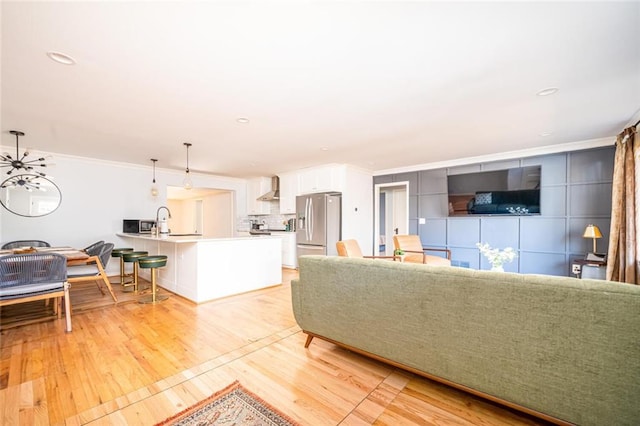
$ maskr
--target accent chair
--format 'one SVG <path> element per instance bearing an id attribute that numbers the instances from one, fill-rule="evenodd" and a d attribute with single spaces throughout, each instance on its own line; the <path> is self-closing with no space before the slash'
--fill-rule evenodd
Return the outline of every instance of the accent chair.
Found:
<path id="1" fill-rule="evenodd" d="M 451 253 L 449 249 L 431 248 L 423 247 L 419 235 L 394 235 L 393 239 L 394 243 L 394 248 L 403 250 L 405 254 L 404 262 L 415 263 L 420 263 L 438 266 L 451 266 Z M 445 257 L 434 255 L 430 255 L 426 254 L 426 251 L 432 251 L 445 253 Z"/>

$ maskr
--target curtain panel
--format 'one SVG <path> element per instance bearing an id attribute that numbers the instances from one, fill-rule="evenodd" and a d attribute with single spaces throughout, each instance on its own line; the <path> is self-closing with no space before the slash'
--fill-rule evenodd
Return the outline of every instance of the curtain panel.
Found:
<path id="1" fill-rule="evenodd" d="M 640 197 L 637 184 L 640 180 L 640 149 L 637 136 L 636 125 L 625 130 L 617 137 L 612 188 L 612 204 L 610 236 L 607 265 L 606 278 L 610 280 L 633 284 L 639 284 L 638 254 L 640 250 L 637 233 L 640 228 L 640 221 L 638 215 L 639 209 L 638 204 Z"/>

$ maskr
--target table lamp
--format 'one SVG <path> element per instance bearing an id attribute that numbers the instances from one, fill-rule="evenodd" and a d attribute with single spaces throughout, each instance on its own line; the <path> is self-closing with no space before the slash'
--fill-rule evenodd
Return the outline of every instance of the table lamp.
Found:
<path id="1" fill-rule="evenodd" d="M 595 255 L 596 251 L 596 240 L 600 238 L 602 238 L 602 234 L 600 230 L 596 225 L 590 224 L 586 227 L 586 228 L 583 235 L 583 238 L 592 238 L 593 240 L 593 252 Z"/>

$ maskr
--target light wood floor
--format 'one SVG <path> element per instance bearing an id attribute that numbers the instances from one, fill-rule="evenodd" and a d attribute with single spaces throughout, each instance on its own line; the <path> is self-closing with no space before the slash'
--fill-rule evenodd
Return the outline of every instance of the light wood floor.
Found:
<path id="1" fill-rule="evenodd" d="M 151 425 L 193 404 L 236 380 L 278 409 L 304 425 L 471 425 L 528 425 L 545 423 L 464 393 L 342 349 L 318 339 L 304 350 L 305 337 L 296 324 L 291 310 L 289 281 L 297 272 L 284 269 L 284 282 L 281 286 L 198 305 L 175 296 L 157 305 L 126 303 L 100 305 L 80 298 L 102 298 L 97 289 L 72 292 L 71 300 L 77 307 L 90 302 L 94 308 L 74 310 L 72 334 L 63 333 L 63 320 L 53 320 L 5 329 L 1 332 L 0 385 L 0 425 L 62 424 L 73 425 L 86 424 Z"/>

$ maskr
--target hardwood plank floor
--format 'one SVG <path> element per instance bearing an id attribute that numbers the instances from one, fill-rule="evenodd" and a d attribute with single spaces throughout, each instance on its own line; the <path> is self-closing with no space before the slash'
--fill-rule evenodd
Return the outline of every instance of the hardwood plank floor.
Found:
<path id="1" fill-rule="evenodd" d="M 137 304 L 115 284 L 120 303 L 105 303 L 96 286 L 72 290 L 71 300 L 74 306 L 73 333 L 64 333 L 62 320 L 53 319 L 1 330 L 0 350 L 0 425 L 153 424 L 197 402 L 236 380 L 277 408 L 304 425 L 426 425 L 541 425 L 546 423 L 473 396 L 315 339 L 308 349 L 304 348 L 305 336 L 296 324 L 291 310 L 290 281 L 298 272 L 283 269 L 283 285 L 198 305 L 174 295 L 158 305 Z"/>

